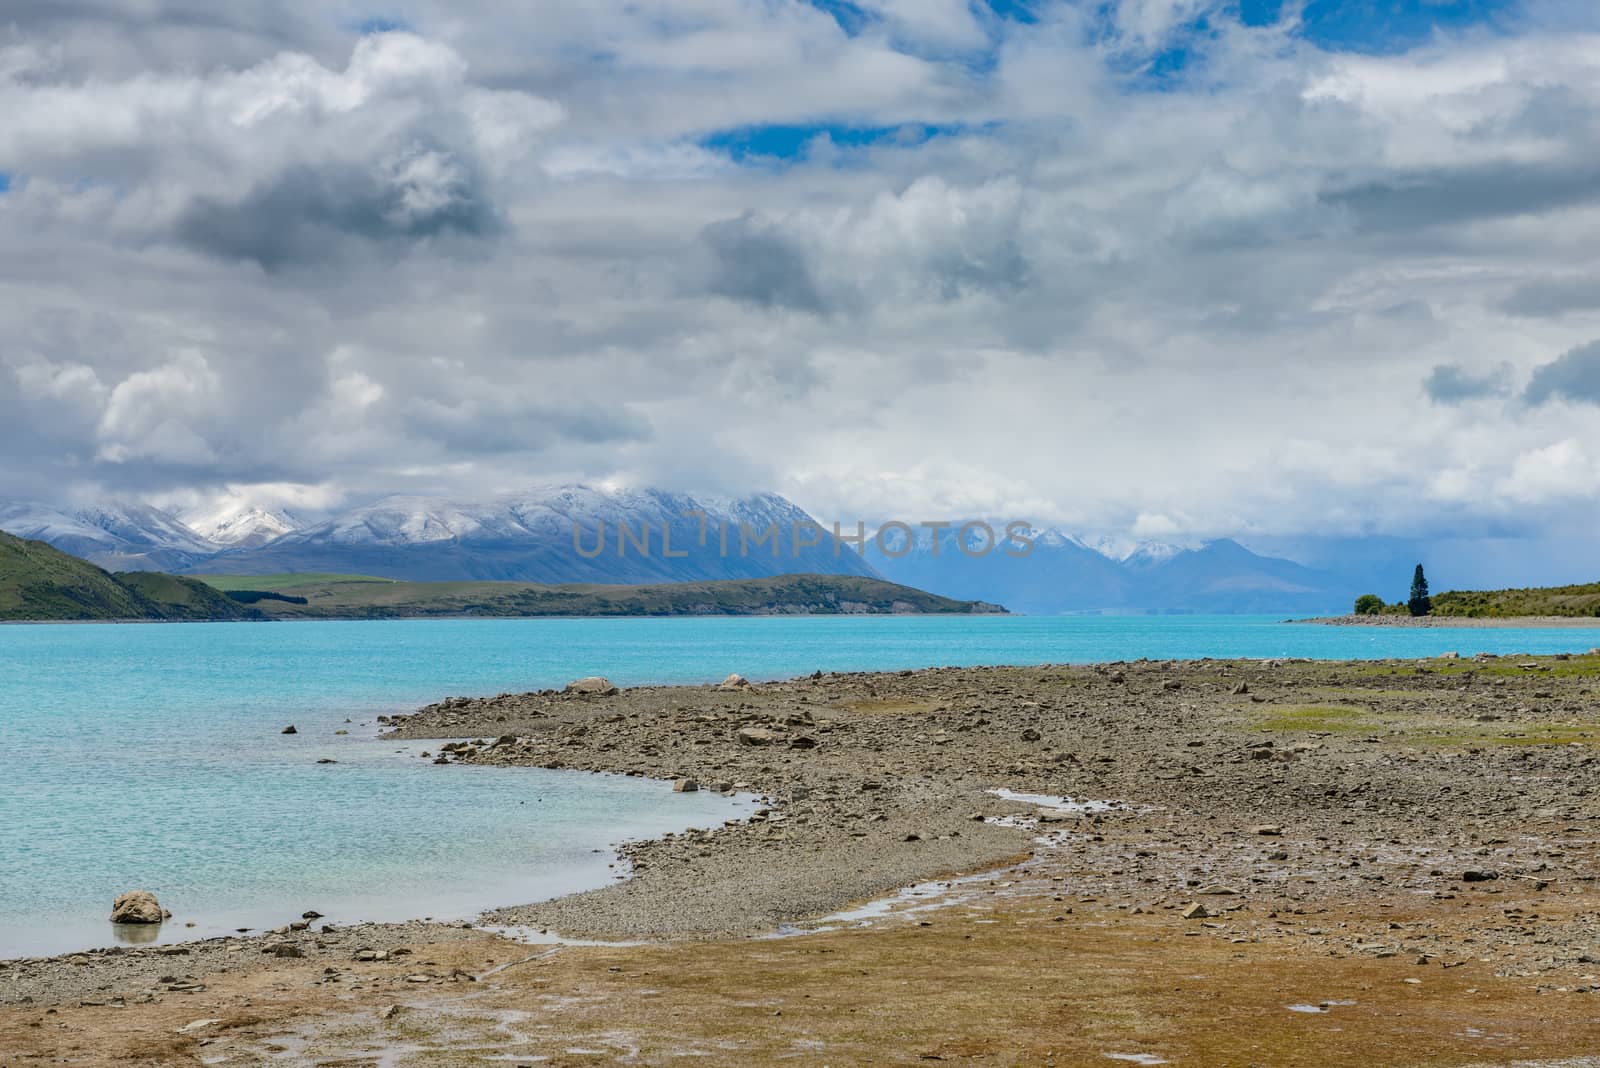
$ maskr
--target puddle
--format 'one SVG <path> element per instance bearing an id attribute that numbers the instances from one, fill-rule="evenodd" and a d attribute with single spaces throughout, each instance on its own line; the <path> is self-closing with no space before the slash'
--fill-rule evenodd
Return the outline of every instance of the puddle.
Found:
<path id="1" fill-rule="evenodd" d="M 1107 1059 L 1143 1065 L 1164 1065 L 1171 1062 L 1156 1055 L 1147 1053 L 1107 1053 L 1102 1056 Z"/>
<path id="2" fill-rule="evenodd" d="M 1350 1006 L 1357 1003 L 1353 1000 L 1327 1000 L 1315 1004 L 1305 1003 L 1298 1003 L 1285 1006 L 1288 1011 L 1309 1014 L 1323 1014 L 1335 1007 Z"/>
<path id="3" fill-rule="evenodd" d="M 1080 801 L 1064 796 L 1024 793 L 1003 788 L 995 788 L 985 791 L 991 795 L 1013 802 L 1028 804 L 1062 813 L 1097 813 L 1111 811 L 1123 806 L 1119 802 L 1096 800 Z"/>
<path id="4" fill-rule="evenodd" d="M 654 943 L 643 940 L 608 941 L 564 937 L 553 931 L 529 926 L 479 924 L 476 928 L 523 944 L 559 947 L 566 946 L 582 946 L 624 948 L 643 947 Z M 493 971 L 503 970 L 503 965 Z"/>

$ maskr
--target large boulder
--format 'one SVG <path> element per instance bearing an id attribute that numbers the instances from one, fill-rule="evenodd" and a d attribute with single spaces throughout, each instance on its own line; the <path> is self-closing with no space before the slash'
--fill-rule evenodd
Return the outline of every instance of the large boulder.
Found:
<path id="1" fill-rule="evenodd" d="M 121 894 L 115 899 L 110 919 L 113 924 L 160 924 L 172 914 L 163 908 L 151 892 L 143 890 L 136 890 Z"/>
<path id="2" fill-rule="evenodd" d="M 617 693 L 617 688 L 604 677 L 592 676 L 570 682 L 565 688 L 566 692 L 577 694 L 593 694 L 607 696 Z"/>
<path id="3" fill-rule="evenodd" d="M 736 734 L 736 739 L 739 744 L 749 746 L 766 746 L 771 745 L 781 739 L 782 735 L 775 731 L 766 728 L 752 727 L 739 728 Z"/>

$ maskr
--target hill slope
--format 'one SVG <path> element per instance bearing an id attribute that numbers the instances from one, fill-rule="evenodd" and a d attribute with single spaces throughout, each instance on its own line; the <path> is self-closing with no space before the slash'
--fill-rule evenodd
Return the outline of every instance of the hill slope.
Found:
<path id="1" fill-rule="evenodd" d="M 764 578 L 633 586 L 582 584 L 547 586 L 506 582 L 400 582 L 361 576 L 279 576 L 208 576 L 233 597 L 246 599 L 271 618 L 386 618 L 448 616 L 520 617 L 536 616 L 786 615 L 791 614 L 878 614 L 901 613 L 944 614 L 997 612 L 996 606 L 946 598 L 869 577 L 832 575 L 788 575 Z"/>
<path id="2" fill-rule="evenodd" d="M 196 580 L 154 573 L 137 572 L 114 575 L 41 541 L 29 541 L 0 531 L 0 621 L 48 621 L 234 619 L 259 618 L 259 614 Z"/>
<path id="3" fill-rule="evenodd" d="M 1503 618 L 1537 616 L 1576 617 L 1600 617 L 1600 583 L 1556 587 L 1508 589 L 1493 591 L 1450 591 L 1433 596 L 1433 615 L 1450 617 Z"/>

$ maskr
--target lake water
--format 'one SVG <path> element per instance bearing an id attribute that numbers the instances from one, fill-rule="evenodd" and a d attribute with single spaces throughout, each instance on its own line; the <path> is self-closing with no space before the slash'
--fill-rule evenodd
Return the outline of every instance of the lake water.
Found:
<path id="1" fill-rule="evenodd" d="M 176 915 L 159 933 L 163 941 L 280 924 L 312 908 L 334 921 L 471 916 L 484 907 L 536 900 L 615 879 L 613 843 L 738 817 L 752 802 L 673 792 L 663 783 L 569 772 L 434 766 L 416 756 L 426 745 L 376 741 L 373 718 L 449 696 L 539 689 L 598 673 L 622 685 L 716 681 L 734 670 L 756 681 L 829 670 L 1203 657 L 1413 658 L 1443 652 L 1549 653 L 1583 651 L 1600 644 L 1600 629 L 1477 629 L 1331 628 L 1244 617 L 777 617 L 773 618 L 453 620 L 223 624 L 0 626 L 0 900 L 12 921 L 0 930 L 0 958 L 110 944 L 109 901 L 122 889 L 151 888 Z"/>

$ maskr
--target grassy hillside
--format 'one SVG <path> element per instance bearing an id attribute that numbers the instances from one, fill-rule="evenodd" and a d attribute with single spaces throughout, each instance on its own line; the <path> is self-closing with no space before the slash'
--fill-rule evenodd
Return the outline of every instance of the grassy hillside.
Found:
<path id="1" fill-rule="evenodd" d="M 1433 597 L 1433 615 L 1441 616 L 1499 618 L 1529 616 L 1600 617 L 1600 582 L 1582 585 L 1542 588 L 1511 589 L 1495 591 L 1451 591 Z"/>
<path id="2" fill-rule="evenodd" d="M 901 612 L 940 614 L 994 610 L 974 602 L 958 601 L 876 579 L 839 575 L 794 575 L 769 578 L 638 586 L 588 585 L 543 586 L 506 582 L 400 582 L 360 576 L 283 575 L 275 576 L 205 576 L 206 581 L 239 595 L 258 590 L 306 599 L 306 605 L 263 599 L 253 605 L 271 618 L 386 618 L 443 616 L 627 616 L 890 613 Z"/>
<path id="3" fill-rule="evenodd" d="M 251 591 L 280 592 L 288 588 L 313 584 L 344 583 L 362 583 L 393 584 L 399 580 L 367 575 L 315 573 L 286 573 L 265 575 L 202 575 L 199 579 L 211 587 L 225 592 L 247 590 Z"/>
<path id="4" fill-rule="evenodd" d="M 260 614 L 229 598 L 219 590 L 197 579 L 156 572 L 118 572 L 113 577 L 155 611 L 155 618 L 171 620 L 220 620 L 250 618 L 260 618 Z"/>
<path id="5" fill-rule="evenodd" d="M 232 601 L 199 581 L 154 573 L 136 572 L 116 576 L 40 541 L 28 541 L 0 531 L 0 621 L 60 621 L 260 618 L 259 614 Z"/>

